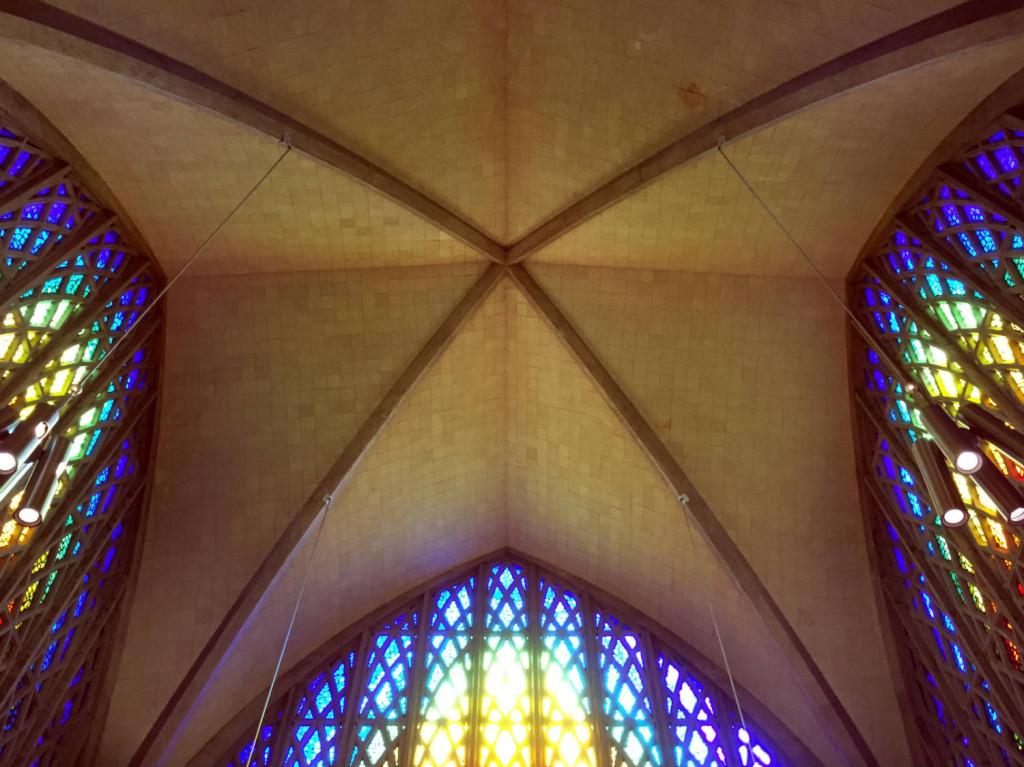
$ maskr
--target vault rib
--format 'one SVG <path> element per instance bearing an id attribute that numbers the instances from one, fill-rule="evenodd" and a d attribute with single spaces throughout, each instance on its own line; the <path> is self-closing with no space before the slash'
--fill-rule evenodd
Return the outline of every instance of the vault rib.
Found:
<path id="1" fill-rule="evenodd" d="M 808 107 L 880 78 L 987 43 L 1024 33 L 1024 10 L 1019 0 L 994 0 L 990 2 L 967 2 L 899 30 L 824 63 L 770 90 L 695 130 L 633 166 L 563 210 L 510 246 L 508 250 L 508 262 L 515 265 L 603 211 L 635 193 L 669 172 L 716 148 L 720 136 L 731 141 L 761 129 Z"/>
<path id="2" fill-rule="evenodd" d="M 459 331 L 473 315 L 498 283 L 504 272 L 502 267 L 493 263 L 470 288 L 427 341 L 353 437 L 297 512 L 227 612 L 172 695 L 135 753 L 130 764 L 163 764 L 170 755 L 193 707 L 197 704 L 206 684 L 275 579 L 288 565 L 292 556 L 300 547 L 307 533 L 314 528 L 325 508 L 323 497 L 337 495 L 347 484 L 418 383 L 434 365 Z"/>
<path id="3" fill-rule="evenodd" d="M 762 619 L 795 673 L 802 691 L 808 696 L 812 710 L 836 749 L 852 765 L 878 765 L 875 758 L 863 737 L 805 646 L 759 577 L 667 447 L 564 314 L 523 265 L 513 265 L 506 268 L 516 286 L 560 338 L 611 407 L 641 450 L 677 497 L 686 496 L 696 527 L 725 570 Z"/>
<path id="4" fill-rule="evenodd" d="M 506 259 L 506 249 L 469 222 L 401 179 L 294 118 L 247 94 L 195 68 L 93 22 L 35 0 L 0 0 L 0 36 L 30 44 L 78 59 L 170 94 L 290 144 L 293 148 L 341 172 L 378 192 L 467 245 L 490 261 L 503 264 Z"/>

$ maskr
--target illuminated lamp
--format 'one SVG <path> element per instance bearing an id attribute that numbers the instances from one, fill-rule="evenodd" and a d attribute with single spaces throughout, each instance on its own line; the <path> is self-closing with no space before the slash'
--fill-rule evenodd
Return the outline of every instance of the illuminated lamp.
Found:
<path id="1" fill-rule="evenodd" d="M 969 431 L 959 428 L 950 416 L 939 405 L 932 403 L 921 408 L 921 419 L 941 451 L 959 473 L 970 475 L 980 470 L 984 462 L 984 457 L 975 437 Z"/>
<path id="2" fill-rule="evenodd" d="M 932 442 L 917 439 L 912 447 L 913 453 L 921 472 L 933 508 L 939 512 L 943 525 L 950 527 L 960 527 L 967 523 L 968 515 L 962 504 L 959 493 L 951 476 L 940 449 Z"/>
<path id="3" fill-rule="evenodd" d="M 1024 464 L 1024 435 L 1006 425 L 1000 417 L 974 403 L 969 403 L 960 407 L 957 418 L 981 438 L 993 444 L 1012 458 L 1018 463 Z"/>
<path id="4" fill-rule="evenodd" d="M 50 439 L 44 453 L 36 462 L 31 474 L 21 503 L 14 514 L 15 519 L 22 527 L 36 527 L 42 522 L 56 488 L 56 482 L 61 464 L 67 452 L 69 444 L 65 437 L 55 436 Z"/>
<path id="5" fill-rule="evenodd" d="M 59 413 L 57 406 L 47 403 L 39 403 L 30 416 L 21 422 L 5 437 L 0 442 L 0 475 L 11 475 L 56 424 Z"/>

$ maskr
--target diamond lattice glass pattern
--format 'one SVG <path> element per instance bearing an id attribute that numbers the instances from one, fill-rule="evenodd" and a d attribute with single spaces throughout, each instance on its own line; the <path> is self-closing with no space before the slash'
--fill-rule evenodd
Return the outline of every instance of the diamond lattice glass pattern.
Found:
<path id="1" fill-rule="evenodd" d="M 1021 538 L 979 478 L 959 475 L 946 465 L 969 519 L 962 531 L 944 527 L 910 449 L 915 441 L 932 439 L 918 413 L 922 400 L 938 403 L 953 417 L 968 403 L 983 407 L 1012 429 L 1024 430 L 1024 209 L 1020 184 L 1024 121 L 1019 107 L 948 164 L 940 167 L 892 221 L 884 243 L 851 274 L 849 302 L 872 339 L 853 350 L 861 454 L 865 465 L 864 486 L 877 517 L 873 524 L 884 592 L 900 622 L 895 628 L 907 650 L 905 666 L 917 708 L 930 714 L 916 719 L 929 733 L 922 738 L 933 762 L 963 766 L 994 763 L 1017 767 L 1024 765 L 1018 702 L 1024 693 L 1021 620 L 1024 595 L 1020 565 Z M 981 440 L 981 448 L 1017 494 L 1024 492 L 1024 469 L 1010 448 Z M 746 748 L 744 763 L 761 764 L 755 738 L 744 730 L 738 739 Z M 920 394 L 911 393 L 899 380 L 915 382 Z"/>
<path id="2" fill-rule="evenodd" d="M 739 725 L 731 699 L 657 636 L 621 621 L 584 588 L 572 588 L 534 564 L 503 560 L 480 566 L 433 587 L 359 635 L 341 634 L 333 661 L 308 670 L 303 683 L 282 694 L 278 704 L 287 708 L 268 752 L 272 767 L 326 767 L 330 765 L 414 765 L 418 767 L 528 767 L 581 767 L 685 764 L 694 767 L 773 767 L 784 763 L 779 750 L 748 717 L 745 728 Z M 223 760 L 226 764 L 252 741 L 253 727 Z M 728 726 L 731 738 L 720 734 Z"/>
<path id="3" fill-rule="evenodd" d="M 0 212 L 0 399 L 26 418 L 40 405 L 53 404 L 63 408 L 56 433 L 68 440 L 63 464 L 43 509 L 43 525 L 23 529 L 11 516 L 23 502 L 32 464 L 27 460 L 0 488 L 0 504 L 7 514 L 0 522 L 0 567 L 4 571 L 0 633 L 0 662 L 7 715 L 0 737 L 0 762 L 39 765 L 74 762 L 82 747 L 105 659 L 110 649 L 110 626 L 128 581 L 147 469 L 157 367 L 150 344 L 160 320 L 156 311 L 147 316 L 144 327 L 134 328 L 159 287 L 151 261 L 131 246 L 116 215 L 100 206 L 67 165 L 39 148 L 12 126 L 0 126 L 0 183 L 6 202 Z M 130 328 L 133 333 L 109 356 Z"/>

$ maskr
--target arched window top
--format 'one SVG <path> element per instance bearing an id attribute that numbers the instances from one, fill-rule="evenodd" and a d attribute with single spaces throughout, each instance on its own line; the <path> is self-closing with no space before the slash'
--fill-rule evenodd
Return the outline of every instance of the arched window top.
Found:
<path id="1" fill-rule="evenodd" d="M 0 611 L 4 725 L 0 730 L 0 763 L 44 766 L 78 763 L 91 729 L 88 723 L 102 718 L 104 676 L 115 640 L 142 519 L 159 370 L 159 311 L 147 313 L 163 281 L 155 262 L 125 240 L 125 221 L 103 205 L 67 162 L 42 148 L 5 116 L 0 126 L 0 402 L 3 415 L 0 438 L 7 439 L 41 407 L 55 409 L 50 429 L 20 449 L 14 472 L 0 476 L 0 567 L 4 609 Z M 23 507 L 39 509 L 39 526 L 22 526 L 13 514 Z"/>
<path id="2" fill-rule="evenodd" d="M 729 695 L 697 670 L 674 648 L 678 642 L 636 616 L 624 621 L 615 607 L 589 589 L 523 559 L 504 557 L 474 567 L 431 586 L 359 634 L 341 633 L 329 660 L 306 671 L 300 682 L 278 696 L 263 725 L 253 754 L 254 721 L 246 726 L 243 737 L 221 758 L 220 764 L 243 767 L 248 763 L 262 767 L 325 767 L 329 765 L 427 767 L 542 765 L 549 767 L 692 765 L 696 767 L 772 767 L 790 763 L 745 711 L 745 728 Z"/>
<path id="3" fill-rule="evenodd" d="M 911 706 L 905 720 L 927 763 L 968 767 L 983 764 L 1024 765 L 1024 718 L 1019 701 L 1024 687 L 1024 588 L 1021 569 L 1022 527 L 1011 515 L 1024 501 L 1024 455 L 1015 439 L 1024 428 L 1024 185 L 1020 184 L 1024 157 L 1024 106 L 1010 108 L 917 187 L 853 270 L 848 285 L 849 303 L 865 334 L 852 336 L 851 369 L 865 494 L 884 593 L 889 603 Z M 969 476 L 958 472 L 937 447 L 926 415 L 933 404 L 966 424 L 974 412 L 998 424 L 993 431 L 958 432 L 983 450 L 983 470 Z M 941 515 L 947 507 L 964 511 L 963 528 Z"/>

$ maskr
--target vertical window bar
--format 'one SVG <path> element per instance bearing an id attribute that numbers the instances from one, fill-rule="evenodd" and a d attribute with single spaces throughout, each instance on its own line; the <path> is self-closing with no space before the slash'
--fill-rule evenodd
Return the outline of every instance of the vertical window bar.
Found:
<path id="1" fill-rule="evenodd" d="M 530 658 L 530 677 L 529 686 L 531 701 L 530 718 L 531 722 L 532 764 L 538 767 L 546 767 L 546 745 L 544 731 L 542 725 L 542 710 L 544 694 L 544 688 L 540 666 L 542 650 L 542 644 L 540 634 L 540 581 L 536 566 L 531 563 L 525 566 L 527 589 L 526 601 L 527 615 L 527 645 Z"/>
<path id="2" fill-rule="evenodd" d="M 399 740 L 398 751 L 399 764 L 415 765 L 415 751 L 420 714 L 420 708 L 426 676 L 426 644 L 430 630 L 429 626 L 434 609 L 434 601 L 432 597 L 438 592 L 435 588 L 424 593 L 420 609 L 420 616 L 419 630 L 414 647 L 414 654 L 412 668 L 412 676 L 409 686 L 408 709 L 405 729 Z"/>
<path id="3" fill-rule="evenodd" d="M 469 731 L 467 735 L 467 754 L 466 763 L 467 767 L 479 767 L 481 748 L 482 705 L 484 676 L 482 667 L 485 641 L 485 630 L 484 623 L 488 600 L 487 584 L 490 566 L 483 564 L 476 568 L 476 577 L 474 585 L 473 623 L 471 637 L 471 676 L 470 683 L 471 697 Z"/>
<path id="4" fill-rule="evenodd" d="M 656 657 L 651 639 L 650 633 L 645 627 L 637 626 L 637 632 L 640 637 L 643 656 L 642 668 L 643 672 L 643 680 L 646 687 L 653 711 L 656 742 L 661 753 L 661 761 L 663 765 L 671 765 L 673 760 L 673 750 L 668 743 L 669 728 L 667 719 L 663 685 L 657 667 Z"/>
<path id="5" fill-rule="evenodd" d="M 366 677 L 370 643 L 374 633 L 370 628 L 362 633 L 352 675 L 352 682 L 346 696 L 346 703 L 343 721 L 343 728 L 337 753 L 342 764 L 349 765 L 351 762 L 355 745 L 357 717 L 357 709 L 362 695 Z"/>
<path id="6" fill-rule="evenodd" d="M 297 725 L 294 713 L 301 695 L 303 682 L 300 682 L 289 690 L 284 699 L 281 718 L 272 739 L 270 757 L 268 761 L 268 765 L 282 765 L 284 760 L 286 745 L 292 738 Z M 268 712 L 274 710 L 275 706 L 268 706 Z"/>
<path id="7" fill-rule="evenodd" d="M 603 703 L 604 687 L 600 669 L 594 621 L 594 609 L 589 591 L 584 591 L 579 597 L 584 620 L 584 635 L 586 663 L 587 685 L 591 706 L 591 725 L 594 735 L 594 745 L 597 765 L 604 765 L 610 762 L 610 749 L 607 733 L 607 722 L 604 712 Z"/>

